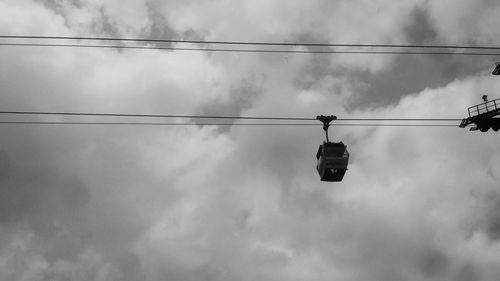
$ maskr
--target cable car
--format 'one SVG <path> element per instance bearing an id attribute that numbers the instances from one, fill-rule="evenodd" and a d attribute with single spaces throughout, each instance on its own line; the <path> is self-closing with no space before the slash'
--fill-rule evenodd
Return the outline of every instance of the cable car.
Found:
<path id="1" fill-rule="evenodd" d="M 323 122 L 323 128 L 326 134 L 326 140 L 320 145 L 316 154 L 317 164 L 316 168 L 319 174 L 321 181 L 334 182 L 341 182 L 348 167 L 349 154 L 346 146 L 341 142 L 336 143 L 334 142 L 330 142 L 328 138 L 328 130 L 330 122 L 337 119 L 336 116 L 325 116 L 317 116 L 317 119 Z"/>
<path id="2" fill-rule="evenodd" d="M 341 142 L 337 143 L 329 142 L 323 142 L 323 144 L 319 146 L 316 156 L 317 160 L 317 166 L 316 168 L 320 176 L 321 181 L 338 182 L 342 180 L 347 169 L 348 162 L 349 158 L 349 154 L 345 145 Z"/>

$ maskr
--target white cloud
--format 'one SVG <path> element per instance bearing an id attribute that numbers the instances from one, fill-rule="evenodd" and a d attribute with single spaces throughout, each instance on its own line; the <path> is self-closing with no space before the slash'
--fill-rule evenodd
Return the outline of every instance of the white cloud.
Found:
<path id="1" fill-rule="evenodd" d="M 42 35 L 59 34 L 64 35 L 68 35 L 69 31 L 65 27 L 63 18 L 44 8 L 40 5 L 36 5 L 32 1 L 26 0 L 19 1 L 3 1 L 0 4 L 1 17 L 0 18 L 0 31 L 6 35 L 17 35 L 26 33 L 30 33 Z"/>

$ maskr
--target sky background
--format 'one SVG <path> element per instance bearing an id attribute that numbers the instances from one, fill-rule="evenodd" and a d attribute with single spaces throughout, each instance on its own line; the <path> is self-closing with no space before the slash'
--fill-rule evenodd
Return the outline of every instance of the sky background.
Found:
<path id="1" fill-rule="evenodd" d="M 0 280 L 151 280 L 277 280 L 395 280 L 447 280 L 456 281 L 497 280 L 500 275 L 500 148 L 497 132 L 478 133 L 458 128 L 368 127 L 333 127 L 330 138 L 347 143 L 351 158 L 343 183 L 321 183 L 315 169 L 315 153 L 325 134 L 320 127 L 253 127 L 36 126 L 0 125 Z M 82 49 L 1 46 L 0 51 L 0 110 L 59 111 L 314 117 L 320 114 L 334 114 L 342 118 L 461 118 L 467 115 L 467 107 L 481 102 L 481 96 L 499 97 L 500 79 L 489 75 L 498 57 L 217 53 L 153 50 Z M 500 2 L 493 0 L 387 1 L 267 0 L 157 1 L 151 0 L 61 1 L 0 0 L 0 35 L 86 36 L 243 41 L 421 44 L 499 45 Z M 59 117 L 39 119 L 58 122 Z M 1 116 L 2 120 L 13 120 L 12 116 Z"/>

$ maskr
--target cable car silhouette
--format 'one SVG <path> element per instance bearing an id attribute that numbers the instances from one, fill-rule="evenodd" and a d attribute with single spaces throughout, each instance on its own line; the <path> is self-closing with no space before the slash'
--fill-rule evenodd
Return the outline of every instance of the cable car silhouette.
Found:
<path id="1" fill-rule="evenodd" d="M 323 122 L 323 128 L 326 134 L 326 140 L 319 147 L 316 156 L 317 160 L 317 164 L 316 168 L 319 174 L 321 181 L 334 182 L 341 182 L 348 167 L 349 154 L 346 146 L 341 142 L 336 143 L 334 142 L 330 142 L 328 138 L 328 128 L 330 122 L 337 119 L 336 116 L 322 116 L 317 116 L 317 119 Z"/>

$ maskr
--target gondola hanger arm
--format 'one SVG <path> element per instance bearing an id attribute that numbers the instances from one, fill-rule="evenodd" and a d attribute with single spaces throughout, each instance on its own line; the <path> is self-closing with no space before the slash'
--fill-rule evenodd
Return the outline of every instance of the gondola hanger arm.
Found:
<path id="1" fill-rule="evenodd" d="M 327 142 L 329 142 L 328 131 L 329 125 L 330 127 L 330 122 L 334 120 L 337 120 L 337 117 L 333 115 L 326 116 L 324 115 L 320 115 L 315 118 L 323 123 L 323 130 L 325 131 L 326 137 Z"/>

